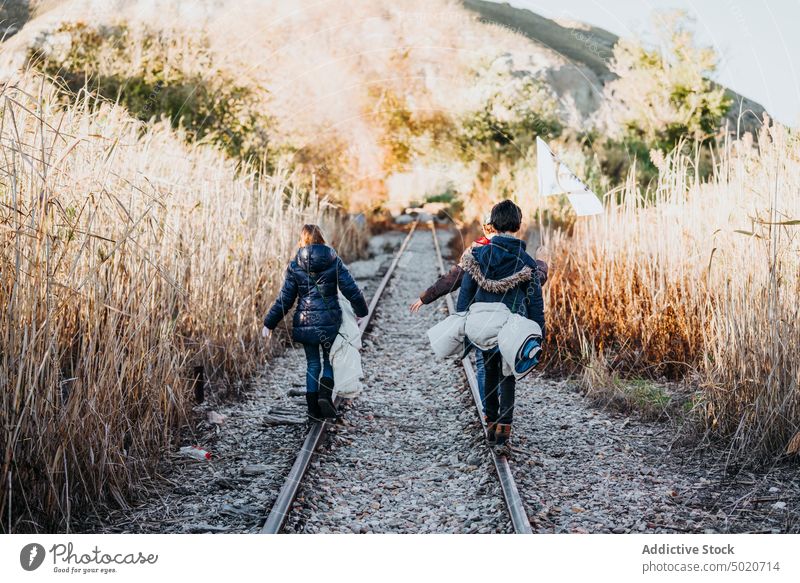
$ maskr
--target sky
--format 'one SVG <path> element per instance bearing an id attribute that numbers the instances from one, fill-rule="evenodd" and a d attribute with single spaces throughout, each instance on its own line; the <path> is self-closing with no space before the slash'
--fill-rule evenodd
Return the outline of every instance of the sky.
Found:
<path id="1" fill-rule="evenodd" d="M 720 58 L 715 80 L 741 94 L 763 105 L 774 118 L 783 123 L 795 127 L 800 126 L 800 0 L 557 0 L 504 0 L 517 7 L 527 9 L 549 18 L 569 18 L 603 28 L 620 36 L 646 38 L 656 29 L 651 17 L 655 11 L 677 9 L 685 10 L 693 20 L 698 43 L 714 47 Z"/>

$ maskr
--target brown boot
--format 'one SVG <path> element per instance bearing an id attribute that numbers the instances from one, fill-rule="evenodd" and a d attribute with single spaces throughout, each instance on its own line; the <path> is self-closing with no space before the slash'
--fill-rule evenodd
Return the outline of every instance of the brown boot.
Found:
<path id="1" fill-rule="evenodd" d="M 511 433 L 511 424 L 506 424 L 498 423 L 496 426 L 496 431 L 495 452 L 499 455 L 508 457 L 511 453 L 510 439 Z"/>

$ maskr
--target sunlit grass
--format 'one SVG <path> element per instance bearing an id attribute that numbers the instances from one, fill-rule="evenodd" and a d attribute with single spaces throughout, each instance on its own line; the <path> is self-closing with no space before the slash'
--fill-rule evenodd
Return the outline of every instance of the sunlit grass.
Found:
<path id="1" fill-rule="evenodd" d="M 715 435 L 731 438 L 733 454 L 770 455 L 780 453 L 800 427 L 800 190 L 800 142 L 785 129 L 775 126 L 763 130 L 756 147 L 750 139 L 724 143 L 716 153 L 719 167 L 708 182 L 695 180 L 690 158 L 677 155 L 655 160 L 661 168 L 658 184 L 647 196 L 636 189 L 633 178 L 620 192 L 610 195 L 605 215 L 576 222 L 572 238 L 556 231 L 545 238 L 553 263 L 548 291 L 548 327 L 552 332 L 550 347 L 562 364 L 608 366 L 623 373 L 646 373 L 652 377 L 688 377 L 702 388 L 701 412 L 708 429 Z"/>
<path id="2" fill-rule="evenodd" d="M 288 172 L 261 177 L 242 169 L 214 148 L 188 145 L 167 123 L 146 128 L 117 107 L 79 102 L 67 108 L 59 107 L 46 81 L 28 76 L 2 90 L 0 117 L 0 270 L 0 365 L 2 445 L 0 496 L 4 529 L 16 531 L 68 526 L 73 508 L 84 508 L 109 497 L 123 504 L 170 441 L 171 429 L 188 410 L 193 367 L 202 366 L 213 383 L 222 385 L 250 376 L 263 359 L 259 320 L 273 298 L 303 222 L 323 222 L 336 243 L 347 224 L 324 217 L 323 203 L 294 189 Z"/>

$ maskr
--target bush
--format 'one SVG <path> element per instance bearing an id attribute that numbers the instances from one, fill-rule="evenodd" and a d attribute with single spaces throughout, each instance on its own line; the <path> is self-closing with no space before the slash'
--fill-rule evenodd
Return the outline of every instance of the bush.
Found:
<path id="1" fill-rule="evenodd" d="M 249 87 L 238 84 L 223 72 L 215 70 L 204 40 L 184 37 L 183 60 L 171 56 L 167 40 L 172 35 L 148 30 L 133 30 L 124 25 L 93 28 L 82 22 L 63 24 L 31 50 L 30 57 L 35 66 L 64 85 L 73 100 L 84 91 L 121 103 L 132 115 L 144 121 L 166 117 L 174 127 L 182 127 L 190 140 L 211 142 L 234 158 L 266 164 L 267 172 L 273 168 L 268 133 L 273 121 L 263 113 L 265 97 Z M 183 62 L 193 61 L 191 68 Z"/>
<path id="2" fill-rule="evenodd" d="M 463 115 L 458 122 L 458 140 L 465 160 L 479 159 L 486 154 L 511 161 L 522 157 L 535 142 L 537 135 L 547 138 L 559 136 L 563 128 L 557 116 L 555 102 L 544 85 L 529 75 L 516 76 L 511 72 L 496 67 L 481 74 L 477 84 L 485 86 L 480 106 L 476 109 Z"/>
<path id="3" fill-rule="evenodd" d="M 615 46 L 611 69 L 619 78 L 606 84 L 604 104 L 598 115 L 600 123 L 597 129 L 583 136 L 587 147 L 587 154 L 595 154 L 603 172 L 615 186 L 623 184 L 634 162 L 640 187 L 646 188 L 658 177 L 658 169 L 652 160 L 651 151 L 656 150 L 665 153 L 680 147 L 683 153 L 696 156 L 694 171 L 700 176 L 707 177 L 712 173 L 711 155 L 707 146 L 717 135 L 731 103 L 723 88 L 708 80 L 716 70 L 716 56 L 712 48 L 695 46 L 693 35 L 681 13 L 661 15 L 659 48 L 650 49 L 635 41 L 622 39 Z"/>
<path id="4" fill-rule="evenodd" d="M 714 138 L 731 103 L 723 88 L 715 85 L 709 79 L 716 69 L 716 55 L 711 47 L 697 47 L 681 13 L 664 14 L 658 30 L 662 31 L 659 40 L 663 48 L 649 49 L 634 41 L 622 39 L 616 44 L 611 69 L 619 78 L 607 84 L 606 91 L 608 112 L 615 136 L 641 142 L 649 147 L 669 151 L 684 140 L 705 143 Z"/>

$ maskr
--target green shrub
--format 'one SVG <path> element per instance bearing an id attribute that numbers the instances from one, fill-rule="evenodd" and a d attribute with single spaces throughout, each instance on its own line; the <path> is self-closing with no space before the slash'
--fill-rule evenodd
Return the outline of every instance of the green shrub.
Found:
<path id="1" fill-rule="evenodd" d="M 451 185 L 444 192 L 434 195 L 430 195 L 425 198 L 425 203 L 451 203 L 457 199 L 458 195 Z"/>
<path id="2" fill-rule="evenodd" d="M 183 50 L 195 65 L 194 71 L 185 70 L 181 65 L 170 60 L 164 36 L 149 30 L 133 32 L 125 25 L 93 28 L 82 22 L 63 24 L 51 35 L 51 39 L 70 39 L 64 46 L 38 46 L 31 50 L 30 57 L 35 66 L 64 85 L 71 96 L 79 96 L 82 90 L 119 103 L 133 115 L 144 121 L 164 117 L 175 127 L 183 127 L 191 140 L 204 140 L 221 148 L 231 157 L 265 163 L 270 170 L 272 156 L 268 134 L 272 121 L 263 111 L 264 97 L 251 88 L 236 83 L 223 72 L 213 69 L 211 56 L 203 39 L 188 42 Z M 195 71 L 209 71 L 206 76 Z"/>
<path id="3" fill-rule="evenodd" d="M 489 72 L 487 76 L 491 87 L 480 107 L 463 116 L 459 121 L 458 139 L 464 159 L 473 160 L 488 154 L 495 158 L 513 160 L 524 157 L 525 153 L 534 143 L 537 136 L 551 138 L 560 135 L 563 128 L 556 114 L 556 105 L 543 85 L 530 76 L 512 77 L 510 73 Z"/>
<path id="4" fill-rule="evenodd" d="M 717 57 L 712 47 L 700 47 L 695 44 L 693 32 L 686 24 L 686 14 L 677 12 L 659 16 L 659 48 L 650 49 L 637 42 L 624 39 L 616 44 L 611 68 L 618 78 L 608 84 L 606 89 L 611 117 L 626 139 L 667 151 L 686 140 L 704 143 L 714 138 L 731 103 L 723 88 L 709 80 L 717 68 Z"/>
<path id="5" fill-rule="evenodd" d="M 455 129 L 453 121 L 449 116 L 442 112 L 426 110 L 422 111 L 412 111 L 405 100 L 392 88 L 381 86 L 375 86 L 370 89 L 370 97 L 381 106 L 374 111 L 377 123 L 383 131 L 384 137 L 382 141 L 386 152 L 383 168 L 388 172 L 405 169 L 414 158 L 430 153 L 431 145 L 447 150 Z"/>
<path id="6" fill-rule="evenodd" d="M 611 69 L 619 77 L 606 85 L 605 100 L 599 119 L 603 120 L 602 126 L 583 135 L 584 151 L 596 159 L 603 174 L 609 181 L 608 186 L 618 186 L 624 183 L 634 162 L 637 169 L 636 178 L 643 191 L 658 177 L 658 169 L 652 160 L 651 151 L 656 150 L 665 153 L 680 147 L 682 153 L 695 156 L 697 176 L 706 177 L 711 173 L 711 158 L 708 146 L 716 137 L 731 103 L 724 90 L 710 80 L 717 67 L 716 55 L 712 48 L 697 46 L 684 13 L 673 12 L 659 15 L 657 48 L 649 48 L 634 40 L 622 39 L 615 46 Z"/>

